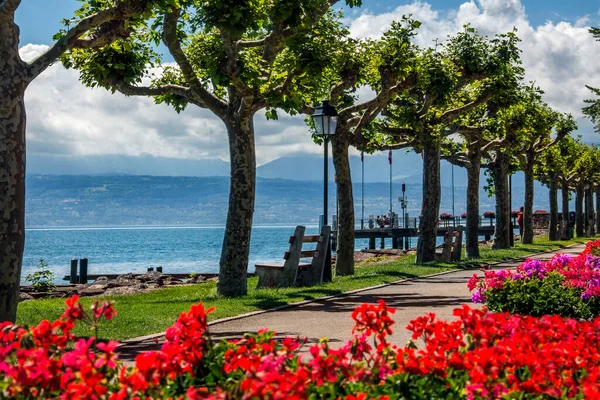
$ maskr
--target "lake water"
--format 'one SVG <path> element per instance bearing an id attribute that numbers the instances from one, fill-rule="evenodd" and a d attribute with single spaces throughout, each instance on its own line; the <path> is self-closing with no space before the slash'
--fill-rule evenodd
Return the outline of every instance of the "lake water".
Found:
<path id="1" fill-rule="evenodd" d="M 127 227 L 107 228 L 92 227 L 90 228 L 37 228 L 27 229 L 22 278 L 23 284 L 26 276 L 33 271 L 42 257 L 49 265 L 49 269 L 55 274 L 56 283 L 63 283 L 62 278 L 70 273 L 70 259 L 75 258 L 89 258 L 89 274 L 128 273 L 143 273 L 150 267 L 162 266 L 165 273 L 218 273 L 221 246 L 224 232 L 224 227 Z M 252 235 L 249 271 L 253 271 L 256 263 L 283 263 L 283 254 L 288 248 L 288 237 L 293 234 L 295 226 L 255 226 Z M 318 225 L 307 225 L 306 234 L 318 234 Z M 367 240 L 358 240 L 357 248 L 367 247 Z M 388 240 L 386 244 L 389 248 L 392 243 Z"/>

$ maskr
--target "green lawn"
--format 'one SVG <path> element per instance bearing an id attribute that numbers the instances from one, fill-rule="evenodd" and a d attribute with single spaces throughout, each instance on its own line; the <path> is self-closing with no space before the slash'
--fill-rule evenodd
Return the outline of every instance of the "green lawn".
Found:
<path id="1" fill-rule="evenodd" d="M 542 239 L 537 239 L 534 245 L 518 245 L 510 250 L 492 250 L 488 248 L 481 248 L 481 259 L 464 262 L 459 265 L 433 263 L 417 266 L 413 255 L 382 265 L 369 265 L 368 261 L 358 265 L 355 276 L 345 277 L 335 277 L 332 283 L 309 288 L 269 289 L 256 290 L 257 277 L 248 280 L 249 292 L 247 297 L 233 299 L 217 296 L 214 282 L 190 286 L 167 288 L 136 295 L 107 297 L 116 303 L 115 307 L 119 315 L 112 321 L 103 323 L 100 333 L 101 338 L 121 340 L 163 331 L 175 320 L 179 313 L 188 310 L 191 304 L 202 302 L 207 306 L 215 306 L 217 311 L 211 315 L 211 319 L 229 317 L 253 311 L 266 309 L 308 299 L 312 299 L 408 278 L 412 278 L 447 271 L 452 269 L 477 267 L 483 264 L 520 257 L 533 253 L 556 249 L 571 244 L 585 242 L 590 239 L 575 239 L 568 242 L 552 242 Z M 47 299 L 20 303 L 18 311 L 18 324 L 35 324 L 44 319 L 56 319 L 64 310 L 64 299 Z M 77 335 L 90 336 L 91 332 L 79 327 Z M 87 307 L 93 300 L 85 297 L 82 301 Z"/>

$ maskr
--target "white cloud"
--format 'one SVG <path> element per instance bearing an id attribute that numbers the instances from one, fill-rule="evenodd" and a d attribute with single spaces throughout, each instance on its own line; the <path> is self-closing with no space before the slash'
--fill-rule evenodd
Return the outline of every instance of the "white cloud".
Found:
<path id="1" fill-rule="evenodd" d="M 78 83 L 78 73 L 55 64 L 30 85 L 26 95 L 28 114 L 28 155 L 45 154 L 157 156 L 184 159 L 229 158 L 227 136 L 223 123 L 209 112 L 193 106 L 179 115 L 169 106 L 154 104 L 152 99 L 109 94 L 105 89 L 89 89 Z M 468 23 L 488 35 L 510 31 L 516 26 L 521 40 L 522 57 L 528 80 L 535 81 L 545 92 L 545 100 L 552 106 L 562 111 L 571 112 L 579 119 L 582 132 L 588 140 L 597 141 L 589 123 L 582 119 L 581 110 L 584 99 L 590 97 L 585 84 L 600 86 L 600 72 L 595 59 L 600 46 L 588 32 L 589 17 L 583 16 L 574 23 L 565 22 L 549 23 L 534 27 L 529 23 L 525 8 L 519 0 L 480 0 L 466 1 L 453 11 L 438 11 L 425 1 L 416 1 L 377 15 L 364 9 L 348 18 L 353 36 L 361 38 L 379 36 L 396 20 L 407 14 L 423 23 L 416 40 L 420 46 L 432 46 L 436 38 L 443 39 L 459 30 Z M 282 156 L 300 152 L 321 154 L 322 148 L 314 144 L 301 116 L 292 117 L 282 114 L 279 121 L 267 121 L 263 114 L 258 114 L 255 119 L 257 160 L 260 164 Z M 21 48 L 23 58 L 30 60 L 45 50 L 48 46 L 29 44 Z M 361 97 L 369 97 L 369 90 L 360 90 Z"/>
<path id="2" fill-rule="evenodd" d="M 600 72 L 595 58 L 600 46 L 588 32 L 589 17 L 583 17 L 573 24 L 568 22 L 548 23 L 535 27 L 529 23 L 525 8 L 519 0 L 479 0 L 465 2 L 456 10 L 444 13 L 436 11 L 427 3 L 418 1 L 408 5 L 403 5 L 390 12 L 376 15 L 372 14 L 365 14 L 355 19 L 351 25 L 351 32 L 356 37 L 377 37 L 390 27 L 391 22 L 409 14 L 423 23 L 416 40 L 419 45 L 430 45 L 435 38 L 442 39 L 457 32 L 467 23 L 486 35 L 508 32 L 516 26 L 521 42 L 522 58 L 527 80 L 536 82 L 545 92 L 544 100 L 559 111 L 574 113 L 580 124 L 580 131 L 588 141 L 597 141 L 596 135 L 589 129 L 590 125 L 581 112 L 585 99 L 592 97 L 584 85 L 600 86 Z"/>

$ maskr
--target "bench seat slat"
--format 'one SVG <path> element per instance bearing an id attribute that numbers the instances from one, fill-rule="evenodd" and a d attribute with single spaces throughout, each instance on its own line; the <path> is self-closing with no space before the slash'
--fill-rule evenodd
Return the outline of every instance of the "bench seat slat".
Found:
<path id="1" fill-rule="evenodd" d="M 258 264 L 254 266 L 257 268 L 264 268 L 279 269 L 283 269 L 284 266 L 282 265 L 276 265 L 262 264 Z"/>
<path id="2" fill-rule="evenodd" d="M 298 267 L 300 269 L 306 269 L 311 267 L 313 265 L 310 263 L 306 263 L 302 264 L 299 264 Z"/>

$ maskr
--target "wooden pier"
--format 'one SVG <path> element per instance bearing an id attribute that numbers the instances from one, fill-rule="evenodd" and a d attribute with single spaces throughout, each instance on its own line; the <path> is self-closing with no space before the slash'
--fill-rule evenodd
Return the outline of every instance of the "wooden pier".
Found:
<path id="1" fill-rule="evenodd" d="M 385 248 L 385 239 L 392 238 L 392 249 L 408 249 L 408 238 L 415 238 L 419 236 L 419 228 L 413 228 L 386 227 L 384 228 L 379 228 L 359 229 L 355 231 L 355 239 L 369 239 L 369 249 L 376 249 L 377 239 L 380 239 L 380 249 Z M 486 240 L 490 240 L 496 227 L 487 225 L 480 225 L 478 234 L 485 237 Z M 439 227 L 436 235 L 443 238 L 449 229 L 465 231 L 465 226 L 449 226 L 447 227 Z M 332 231 L 332 247 L 335 247 L 337 235 L 337 231 Z"/>

